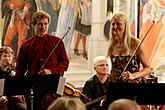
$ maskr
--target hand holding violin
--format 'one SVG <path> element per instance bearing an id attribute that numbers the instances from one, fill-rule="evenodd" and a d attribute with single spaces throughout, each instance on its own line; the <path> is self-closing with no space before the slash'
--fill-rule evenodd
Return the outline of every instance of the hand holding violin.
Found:
<path id="1" fill-rule="evenodd" d="M 80 90 L 76 89 L 75 89 L 74 85 L 70 83 L 66 83 L 65 85 L 64 92 L 66 95 L 73 96 L 80 96 L 80 92 L 81 94 Z"/>
<path id="2" fill-rule="evenodd" d="M 80 96 L 81 91 L 77 89 L 75 89 L 74 92 L 73 96 L 77 97 Z"/>

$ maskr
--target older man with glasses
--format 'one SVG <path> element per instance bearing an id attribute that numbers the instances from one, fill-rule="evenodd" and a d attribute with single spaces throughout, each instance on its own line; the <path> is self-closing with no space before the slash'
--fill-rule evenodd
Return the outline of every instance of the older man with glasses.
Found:
<path id="1" fill-rule="evenodd" d="M 105 95 L 107 91 L 108 83 L 110 82 L 110 78 L 108 72 L 109 74 L 110 65 L 111 67 L 109 60 L 104 56 L 98 56 L 94 58 L 93 62 L 93 66 L 96 73 L 93 77 L 86 81 L 82 91 L 83 95 L 84 93 L 86 97 L 82 96 L 81 97 L 82 101 L 87 104 L 87 110 L 101 110 L 100 104 L 102 99 L 104 100 L 104 95 Z M 98 99 L 98 98 L 101 100 L 93 101 L 91 100 L 94 100 Z M 93 103 L 89 102 L 91 101 L 95 103 Z"/>

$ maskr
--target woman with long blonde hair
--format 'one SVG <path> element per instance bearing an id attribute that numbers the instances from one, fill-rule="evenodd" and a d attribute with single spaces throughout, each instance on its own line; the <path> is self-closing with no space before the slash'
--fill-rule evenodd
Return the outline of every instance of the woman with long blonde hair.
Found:
<path id="1" fill-rule="evenodd" d="M 110 27 L 110 37 L 109 46 L 107 54 L 107 57 L 110 57 L 112 62 L 112 64 L 111 77 L 112 81 L 119 82 L 134 80 L 136 80 L 136 82 L 143 82 L 143 77 L 149 74 L 150 74 L 151 70 L 150 64 L 143 45 L 140 40 L 131 35 L 129 24 L 129 22 L 126 14 L 122 12 L 116 12 L 112 17 Z M 142 64 L 143 69 L 140 69 L 140 64 Z"/>

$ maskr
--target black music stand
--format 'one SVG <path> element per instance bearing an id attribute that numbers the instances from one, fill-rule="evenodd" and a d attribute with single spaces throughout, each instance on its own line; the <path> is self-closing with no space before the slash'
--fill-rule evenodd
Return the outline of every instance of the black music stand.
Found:
<path id="1" fill-rule="evenodd" d="M 106 101 L 107 108 L 109 105 L 109 104 L 115 100 L 122 98 L 132 99 L 136 98 L 136 102 L 141 105 L 164 105 L 165 103 L 165 84 L 163 83 L 110 83 L 108 89 Z"/>
<path id="2" fill-rule="evenodd" d="M 32 104 L 31 110 L 39 110 L 39 107 L 38 102 L 41 102 L 39 101 L 38 100 L 38 96 L 45 95 L 43 94 L 56 93 L 62 95 L 64 87 L 65 82 L 65 78 L 61 77 L 59 76 L 61 75 L 56 75 L 50 74 L 52 75 L 36 75 L 17 77 L 8 77 L 5 79 L 4 94 L 5 96 L 20 95 L 31 96 L 32 98 L 31 104 Z"/>

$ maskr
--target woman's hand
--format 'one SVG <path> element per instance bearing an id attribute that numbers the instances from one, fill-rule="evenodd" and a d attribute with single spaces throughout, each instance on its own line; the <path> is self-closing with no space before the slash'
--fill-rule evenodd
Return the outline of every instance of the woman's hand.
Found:
<path id="1" fill-rule="evenodd" d="M 123 72 L 122 75 L 123 80 L 134 80 L 135 79 L 135 75 L 130 73 L 129 71 L 125 71 L 127 72 Z"/>

